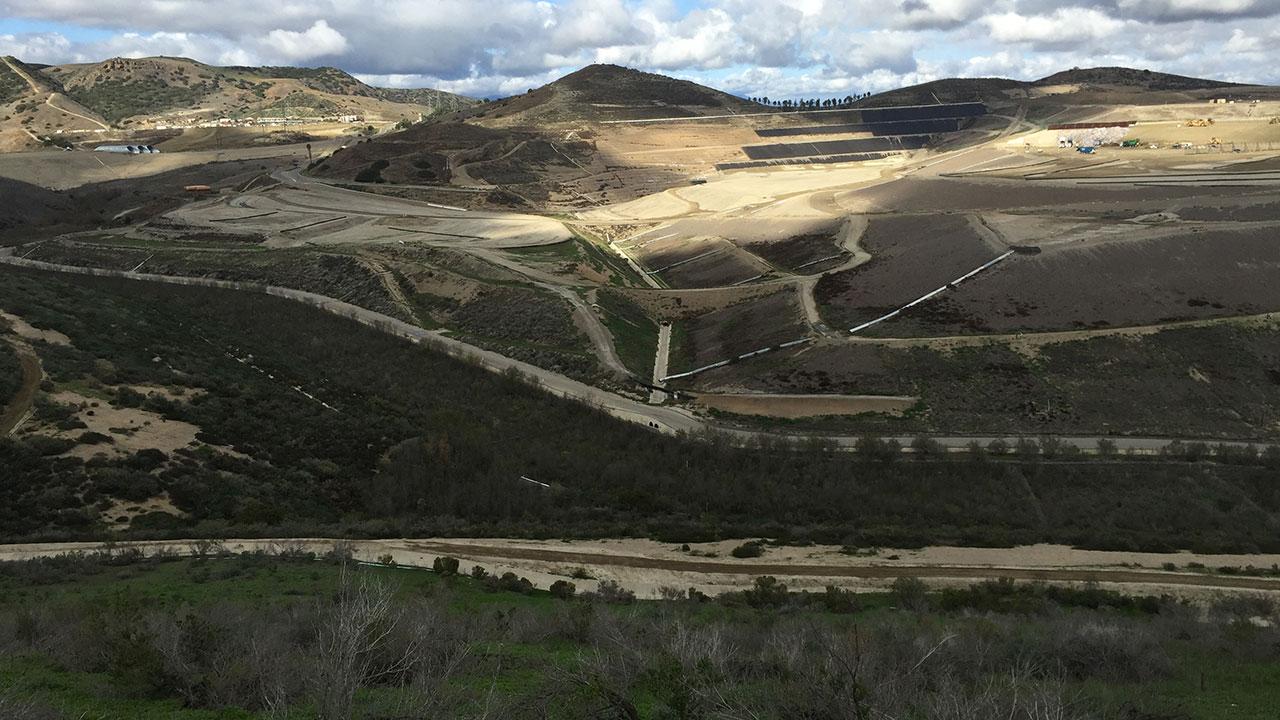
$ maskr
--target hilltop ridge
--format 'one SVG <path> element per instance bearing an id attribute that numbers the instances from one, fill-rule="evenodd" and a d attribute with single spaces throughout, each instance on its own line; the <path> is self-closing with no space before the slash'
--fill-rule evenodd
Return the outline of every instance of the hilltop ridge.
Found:
<path id="1" fill-rule="evenodd" d="M 378 122 L 414 121 L 423 116 L 453 111 L 477 102 L 473 99 L 429 88 L 391 89 L 372 87 L 339 68 L 213 66 L 186 58 L 164 56 L 141 58 L 111 58 L 100 62 L 59 65 L 33 65 L 9 56 L 0 65 L 0 132 L 0 149 L 18 149 L 40 144 L 40 138 L 68 132 L 194 124 L 219 118 L 351 116 Z"/>
<path id="2" fill-rule="evenodd" d="M 662 116 L 684 116 L 760 110 L 756 104 L 722 91 L 684 80 L 610 64 L 592 64 L 526 93 L 472 108 L 460 114 L 457 119 L 484 119 L 490 123 L 509 125 L 588 120 L 634 119 Z"/>

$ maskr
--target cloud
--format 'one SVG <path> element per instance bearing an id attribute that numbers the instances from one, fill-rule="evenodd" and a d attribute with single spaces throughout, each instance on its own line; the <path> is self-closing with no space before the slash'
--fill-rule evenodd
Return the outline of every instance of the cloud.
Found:
<path id="1" fill-rule="evenodd" d="M 980 16 L 984 10 L 990 7 L 991 3 L 984 0 L 903 0 L 899 4 L 899 14 L 896 24 L 902 27 L 917 29 L 940 29 L 953 28 L 968 22 Z"/>
<path id="2" fill-rule="evenodd" d="M 591 62 L 610 62 L 717 83 L 746 94 L 780 94 L 752 81 L 776 83 L 799 95 L 850 92 L 953 75 L 1012 75 L 1026 80 L 1076 65 L 1129 64 L 1177 73 L 1266 82 L 1280 80 L 1280 0 L 1073 0 L 1070 6 L 1048 0 L 490 0 L 291 0 L 269 4 L 260 0 L 0 0 L 0 18 L 20 18 L 48 25 L 49 32 L 7 34 L 0 19 L 0 50 L 38 62 L 92 61 L 115 55 L 181 55 L 216 64 L 334 64 L 362 77 L 427 83 L 447 89 L 490 96 L 523 90 Z"/>
<path id="3" fill-rule="evenodd" d="M 1024 15 L 1014 12 L 989 15 L 982 20 L 990 33 L 990 37 L 998 43 L 1009 44 L 1026 43 L 1038 48 L 1065 48 L 1082 46 L 1112 37 L 1125 30 L 1128 23 L 1091 8 L 1068 7 L 1058 9 L 1048 15 Z"/>
<path id="4" fill-rule="evenodd" d="M 1280 3 L 1275 0 L 1118 0 L 1115 7 L 1127 18 L 1159 22 L 1178 22 L 1192 20 L 1219 20 L 1252 17 L 1269 17 L 1280 14 Z"/>
<path id="5" fill-rule="evenodd" d="M 1237 28 L 1233 30 L 1231 37 L 1226 42 L 1223 47 L 1226 52 L 1234 54 L 1252 54 L 1259 53 L 1264 47 L 1264 42 L 1261 38 L 1247 34 L 1244 30 Z"/>
<path id="6" fill-rule="evenodd" d="M 278 29 L 274 30 L 267 34 L 264 40 L 266 54 L 273 53 L 277 56 L 293 62 L 307 61 L 317 57 L 335 56 L 348 51 L 348 42 L 343 35 L 329 26 L 325 20 L 321 19 L 312 24 L 307 30 L 300 32 Z"/>
<path id="7" fill-rule="evenodd" d="M 74 56 L 72 44 L 66 37 L 57 33 L 40 33 L 36 34 L 0 34 L 0 54 L 17 57 L 35 62 L 43 62 L 47 60 L 63 61 Z"/>

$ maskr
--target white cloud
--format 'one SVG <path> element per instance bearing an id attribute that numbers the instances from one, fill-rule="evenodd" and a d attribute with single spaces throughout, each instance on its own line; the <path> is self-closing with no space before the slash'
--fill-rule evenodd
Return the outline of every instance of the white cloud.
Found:
<path id="1" fill-rule="evenodd" d="M 1048 15 L 1024 15 L 1014 12 L 1003 13 L 986 16 L 982 21 L 990 32 L 990 37 L 998 42 L 1007 44 L 1028 43 L 1041 48 L 1060 47 L 1075 47 L 1115 36 L 1126 28 L 1127 22 L 1109 16 L 1098 10 L 1090 8 L 1068 7 L 1058 9 Z"/>
<path id="2" fill-rule="evenodd" d="M 300 32 L 278 29 L 271 31 L 262 42 L 266 45 L 264 54 L 272 54 L 290 61 L 298 62 L 305 61 L 318 57 L 333 56 L 346 52 L 348 48 L 348 42 L 342 34 L 330 27 L 326 21 L 322 19 L 312 24 L 307 30 Z"/>
<path id="3" fill-rule="evenodd" d="M 1123 63 L 1184 74 L 1280 82 L 1280 0 L 1073 0 L 1071 7 L 1046 0 L 702 0 L 693 4 L 671 0 L 295 0 L 267 4 L 259 0 L 0 0 L 0 18 L 22 18 L 97 29 L 90 39 L 77 41 L 72 31 L 0 35 L 0 50 L 39 62 L 90 61 L 114 55 L 183 55 L 218 64 L 333 64 L 365 77 L 414 78 L 448 89 L 486 95 L 522 90 L 591 62 L 613 62 L 697 79 L 730 78 L 735 92 L 766 95 L 767 87 L 751 87 L 752 68 L 777 70 L 768 79 L 801 95 L 853 91 L 956 74 L 1037 77 L 1068 67 Z M 1228 60 L 1247 56 L 1247 65 Z"/>
<path id="4" fill-rule="evenodd" d="M 1224 43 L 1224 50 L 1229 53 L 1236 54 L 1252 54 L 1260 52 L 1264 47 L 1264 42 L 1261 38 L 1247 34 L 1244 30 L 1237 28 L 1233 30 L 1231 37 Z"/>

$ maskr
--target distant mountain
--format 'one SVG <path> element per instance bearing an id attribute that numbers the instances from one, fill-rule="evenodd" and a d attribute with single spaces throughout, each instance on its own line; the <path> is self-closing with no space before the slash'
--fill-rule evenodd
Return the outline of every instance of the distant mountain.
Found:
<path id="1" fill-rule="evenodd" d="M 1150 90 L 1185 90 L 1214 89 L 1228 87 L 1239 87 L 1239 84 L 1121 67 L 1101 67 L 1084 69 L 1076 68 L 1056 73 L 1029 84 L 1036 86 L 1073 85 L 1138 88 Z"/>
<path id="2" fill-rule="evenodd" d="M 614 65 L 597 64 L 588 66 L 525 94 L 474 107 L 462 114 L 459 119 L 481 119 L 508 124 L 534 125 L 545 123 L 699 115 L 759 111 L 761 106 L 730 94 L 691 82 Z"/>
<path id="3" fill-rule="evenodd" d="M 1132 95 L 1135 102 L 1142 99 L 1136 95 L 1146 92 L 1190 92 L 1242 86 L 1234 83 L 1174 75 L 1146 70 L 1116 67 L 1086 68 L 1075 68 L 1057 73 L 1035 81 L 1025 81 L 1002 78 L 946 78 L 876 94 L 857 103 L 863 107 L 969 101 L 998 102 L 1035 95 L 1043 88 L 1074 86 L 1083 91 L 1109 91 Z"/>
<path id="4" fill-rule="evenodd" d="M 372 87 L 338 68 L 248 67 L 216 67 L 181 57 L 115 58 L 96 63 L 43 66 L 28 64 L 10 56 L 0 64 L 0 149 L 10 149 L 62 131 L 165 124 L 223 117 L 359 115 L 374 120 L 395 121 L 465 108 L 476 100 L 431 89 L 387 89 Z"/>

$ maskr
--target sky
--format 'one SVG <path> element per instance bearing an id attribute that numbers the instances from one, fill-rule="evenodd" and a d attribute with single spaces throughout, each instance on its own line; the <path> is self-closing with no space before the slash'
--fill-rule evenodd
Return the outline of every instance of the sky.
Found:
<path id="1" fill-rule="evenodd" d="M 35 63 L 95 62 L 112 57 L 182 56 L 217 65 L 337 66 L 379 87 L 434 87 L 482 98 L 521 93 L 590 63 L 614 63 L 697 81 L 740 95 L 777 98 L 832 97 L 885 90 L 944 77 L 1007 77 L 1031 80 L 1070 68 L 1118 65 L 1233 81 L 1280 84 L 1280 0 L 1082 0 L 1067 4 L 1033 0 L 0 0 L 0 53 Z"/>

